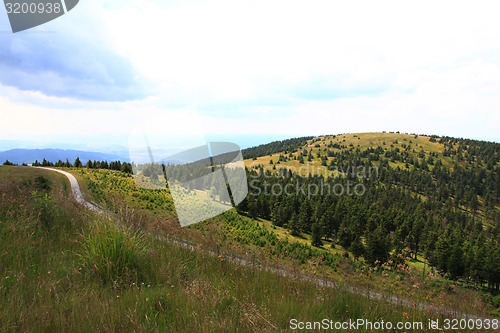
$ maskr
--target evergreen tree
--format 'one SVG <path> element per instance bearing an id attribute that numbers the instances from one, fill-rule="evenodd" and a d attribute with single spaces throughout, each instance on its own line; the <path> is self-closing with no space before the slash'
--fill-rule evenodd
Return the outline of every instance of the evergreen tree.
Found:
<path id="1" fill-rule="evenodd" d="M 349 248 L 349 250 L 353 255 L 355 259 L 356 259 L 365 254 L 365 249 L 360 237 L 358 235 L 351 244 Z"/>
<path id="2" fill-rule="evenodd" d="M 300 225 L 298 216 L 294 211 L 289 222 L 289 228 L 292 235 L 297 236 L 300 234 Z"/>
<path id="3" fill-rule="evenodd" d="M 373 233 L 366 234 L 366 254 L 365 259 L 370 265 L 374 265 L 377 260 L 381 263 L 387 260 L 390 249 L 389 242 L 387 238 L 387 234 L 380 225 Z"/>
<path id="4" fill-rule="evenodd" d="M 340 227 L 338 232 L 337 233 L 337 240 L 339 244 L 340 245 L 345 249 L 349 248 L 354 238 L 351 231 L 346 227 L 344 225 Z"/>
<path id="5" fill-rule="evenodd" d="M 301 205 L 300 207 L 298 219 L 300 224 L 300 228 L 302 232 L 309 233 L 311 230 L 311 208 L 309 200 L 303 200 Z"/>
<path id="6" fill-rule="evenodd" d="M 321 226 L 319 222 L 314 222 L 311 228 L 311 233 L 312 239 L 311 243 L 313 246 L 320 247 L 323 245 L 322 239 L 323 235 L 323 231 Z"/>

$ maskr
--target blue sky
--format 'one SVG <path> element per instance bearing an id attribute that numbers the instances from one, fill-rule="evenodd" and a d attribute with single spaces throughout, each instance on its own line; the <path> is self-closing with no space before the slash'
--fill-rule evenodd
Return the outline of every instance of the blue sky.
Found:
<path id="1" fill-rule="evenodd" d="M 246 146 L 280 138 L 335 133 L 378 131 L 396 131 L 445 135 L 500 141 L 500 24 L 494 2 L 469 3 L 420 1 L 414 4 L 397 1 L 236 1 L 232 0 L 200 1 L 99 0 L 81 2 L 69 13 L 47 24 L 16 34 L 11 34 L 6 12 L 0 7 L 0 140 L 25 140 L 78 146 L 126 145 L 128 135 L 141 120 L 195 110 L 209 137 L 226 139 Z M 170 122 L 165 127 L 166 132 L 176 125 Z"/>

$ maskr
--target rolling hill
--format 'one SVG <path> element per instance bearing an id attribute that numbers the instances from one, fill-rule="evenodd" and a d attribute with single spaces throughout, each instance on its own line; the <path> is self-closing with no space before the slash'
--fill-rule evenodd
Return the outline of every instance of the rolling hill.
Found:
<path id="1" fill-rule="evenodd" d="M 500 289 L 500 144 L 467 139 L 395 133 L 354 133 L 299 139 L 293 141 L 272 143 L 247 150 L 248 181 L 252 192 L 238 208 L 243 214 L 271 221 L 273 226 L 282 228 L 294 236 L 310 237 L 312 245 L 321 246 L 325 243 L 348 250 L 356 257 L 363 257 L 368 263 L 377 265 L 388 260 L 395 262 L 399 256 L 422 258 L 441 274 L 474 286 L 486 284 L 492 291 Z"/>

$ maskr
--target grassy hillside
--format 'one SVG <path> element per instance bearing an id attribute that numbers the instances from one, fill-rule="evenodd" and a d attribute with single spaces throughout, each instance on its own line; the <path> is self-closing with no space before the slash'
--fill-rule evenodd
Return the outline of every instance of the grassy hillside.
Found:
<path id="1" fill-rule="evenodd" d="M 409 258 L 405 262 L 406 266 L 395 269 L 387 267 L 383 270 L 375 271 L 361 259 L 355 260 L 351 254 L 346 257 L 347 251 L 337 244 L 332 249 L 330 241 L 325 241 L 325 245 L 319 248 L 311 246 L 310 235 L 304 234 L 295 237 L 285 228 L 273 225 L 270 221 L 262 219 L 253 220 L 244 216 L 227 215 L 184 228 L 179 227 L 172 207 L 168 190 L 147 190 L 136 187 L 131 175 L 116 171 L 72 168 L 68 170 L 77 176 L 88 188 L 87 195 L 121 215 L 131 224 L 155 234 L 176 236 L 217 249 L 229 251 L 276 264 L 279 264 L 311 274 L 328 277 L 333 280 L 349 281 L 349 285 L 381 291 L 386 293 L 409 297 L 413 300 L 432 303 L 439 307 L 447 307 L 479 314 L 491 313 L 492 309 L 488 302 L 484 302 L 482 294 L 472 290 L 460 288 L 454 282 L 432 273 L 428 265 L 424 275 L 423 268 L 424 264 L 421 255 L 417 259 Z"/>
<path id="2" fill-rule="evenodd" d="M 252 148 L 253 150 L 245 160 L 245 165 L 248 167 L 264 166 L 269 165 L 271 160 L 275 164 L 279 162 L 277 166 L 281 167 L 296 168 L 300 175 L 305 175 L 311 172 L 317 172 L 322 165 L 321 157 L 318 157 L 318 153 L 327 158 L 327 162 L 333 159 L 327 156 L 328 151 L 337 153 L 341 152 L 348 153 L 381 147 L 384 152 L 403 151 L 408 151 L 408 157 L 412 159 L 416 158 L 421 162 L 424 157 L 427 158 L 431 157 L 441 160 L 445 166 L 450 167 L 456 162 L 461 166 L 473 166 L 467 159 L 467 152 L 460 157 L 449 155 L 443 153 L 447 150 L 445 144 L 439 142 L 439 138 L 434 138 L 430 136 L 395 133 L 385 133 L 374 132 L 372 133 L 357 133 L 323 136 L 305 139 L 305 144 L 298 145 L 292 149 L 284 150 L 270 154 L 266 154 L 259 156 L 255 151 L 259 151 L 258 147 Z M 306 155 L 303 161 L 308 162 L 309 168 L 305 168 L 303 164 L 296 159 L 300 156 L 304 149 L 312 153 L 312 159 L 308 161 Z M 389 159 L 389 166 L 396 167 L 406 168 L 405 162 L 399 161 L 393 161 Z M 287 161 L 280 161 L 280 156 L 287 157 Z M 454 149 L 458 149 L 459 143 L 452 144 Z M 360 161 L 368 161 L 369 157 L 362 157 Z M 381 165 L 380 161 L 376 161 L 375 165 Z M 500 165 L 497 161 L 496 165 Z"/>
<path id="3" fill-rule="evenodd" d="M 326 318 L 336 321 L 363 318 L 374 321 L 382 319 L 395 322 L 420 320 L 426 323 L 428 318 L 444 318 L 438 314 L 389 304 L 385 301 L 372 300 L 337 289 L 320 288 L 312 283 L 279 276 L 230 263 L 223 257 L 214 257 L 201 250 L 195 252 L 156 239 L 149 234 L 138 231 L 129 223 L 138 219 L 121 212 L 116 225 L 84 210 L 69 198 L 66 181 L 53 172 L 18 167 L 0 167 L 0 191 L 2 198 L 0 205 L 0 241 L 2 245 L 0 267 L 0 331 L 54 330 L 58 331 L 81 330 L 158 330 L 200 332 L 225 331 L 262 332 L 288 330 L 290 319 L 295 318 L 304 321 L 318 321 Z"/>

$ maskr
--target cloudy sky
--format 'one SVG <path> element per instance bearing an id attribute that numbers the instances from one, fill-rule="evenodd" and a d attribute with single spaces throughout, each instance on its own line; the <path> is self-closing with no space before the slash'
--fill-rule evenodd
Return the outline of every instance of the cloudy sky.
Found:
<path id="1" fill-rule="evenodd" d="M 445 135 L 500 141 L 500 22 L 495 2 L 420 1 L 411 3 L 402 1 L 334 1 L 216 0 L 212 1 L 82 0 L 72 11 L 50 23 L 12 35 L 6 11 L 0 7 L 0 144 L 9 140 L 97 145 L 127 145 L 126 139 L 134 127 L 143 120 L 163 119 L 166 130 L 183 128 L 173 120 L 178 113 L 196 114 L 208 137 L 224 138 L 244 146 L 295 136 L 375 131 L 393 131 Z"/>

